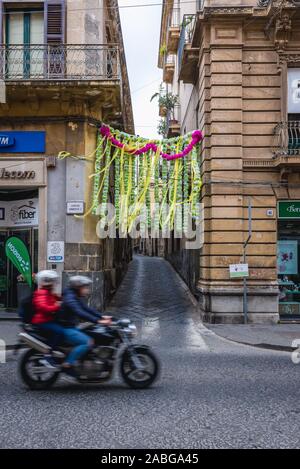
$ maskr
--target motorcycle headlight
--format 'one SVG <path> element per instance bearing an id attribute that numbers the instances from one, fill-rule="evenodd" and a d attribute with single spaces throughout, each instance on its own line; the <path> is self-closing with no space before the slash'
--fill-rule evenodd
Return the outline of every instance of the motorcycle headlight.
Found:
<path id="1" fill-rule="evenodd" d="M 131 324 L 128 327 L 128 332 L 132 337 L 137 335 L 137 329 L 135 325 Z"/>

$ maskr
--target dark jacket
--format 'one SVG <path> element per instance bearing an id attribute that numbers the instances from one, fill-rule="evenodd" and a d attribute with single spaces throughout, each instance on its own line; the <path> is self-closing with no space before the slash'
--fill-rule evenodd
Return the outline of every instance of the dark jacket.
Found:
<path id="1" fill-rule="evenodd" d="M 68 327 L 76 327 L 81 319 L 82 320 L 95 323 L 100 319 L 101 319 L 101 315 L 95 310 L 89 307 L 76 293 L 72 288 L 67 288 L 63 294 L 63 300 L 61 310 L 57 315 L 57 319 L 63 326 Z"/>

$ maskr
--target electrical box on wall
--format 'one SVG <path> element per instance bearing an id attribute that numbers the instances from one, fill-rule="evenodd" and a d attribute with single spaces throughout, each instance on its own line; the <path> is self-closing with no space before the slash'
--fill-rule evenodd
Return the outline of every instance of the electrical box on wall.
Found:
<path id="1" fill-rule="evenodd" d="M 288 113 L 291 114 L 299 114 L 300 112 L 300 68 L 289 68 L 288 71 Z"/>

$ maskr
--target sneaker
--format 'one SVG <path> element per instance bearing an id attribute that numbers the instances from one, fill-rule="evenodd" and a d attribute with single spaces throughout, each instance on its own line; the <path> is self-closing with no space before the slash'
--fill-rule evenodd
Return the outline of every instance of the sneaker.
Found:
<path id="1" fill-rule="evenodd" d="M 44 366 L 50 369 L 56 369 L 58 368 L 56 363 L 52 357 L 50 356 L 48 357 L 44 357 L 43 359 L 39 360 L 39 363 Z"/>

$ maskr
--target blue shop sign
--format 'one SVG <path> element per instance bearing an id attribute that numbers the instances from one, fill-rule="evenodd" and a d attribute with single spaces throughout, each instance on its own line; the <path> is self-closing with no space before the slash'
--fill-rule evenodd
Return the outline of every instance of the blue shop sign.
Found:
<path id="1" fill-rule="evenodd" d="M 0 153 L 45 153 L 45 139 L 46 131 L 0 131 Z"/>

